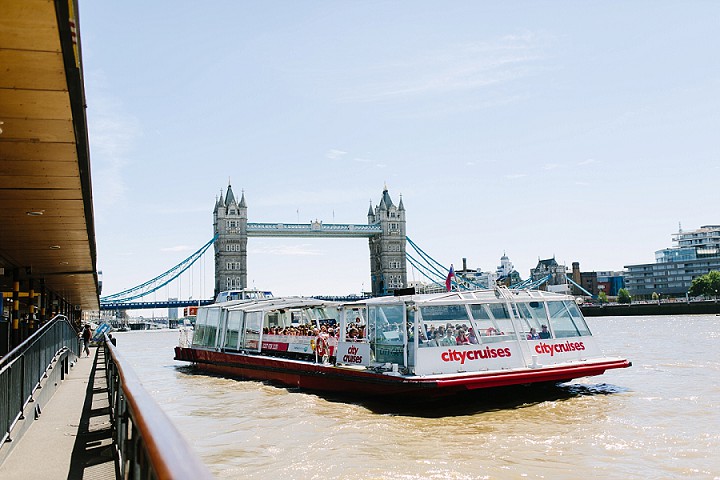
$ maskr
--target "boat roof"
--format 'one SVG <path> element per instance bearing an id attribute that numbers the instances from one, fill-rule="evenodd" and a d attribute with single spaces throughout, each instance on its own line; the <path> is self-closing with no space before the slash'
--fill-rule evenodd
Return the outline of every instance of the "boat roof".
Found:
<path id="1" fill-rule="evenodd" d="M 557 293 L 538 290 L 511 290 L 507 288 L 496 288 L 494 289 L 483 289 L 464 291 L 457 291 L 429 294 L 423 294 L 400 296 L 395 297 L 391 296 L 370 298 L 343 304 L 347 306 L 376 305 L 406 303 L 413 303 L 417 305 L 428 304 L 471 303 L 488 303 L 499 302 L 507 300 L 522 301 L 563 300 L 574 300 L 573 296 Z"/>
<path id="2" fill-rule="evenodd" d="M 218 303 L 210 305 L 205 308 L 221 308 L 234 311 L 238 310 L 247 312 L 252 311 L 267 311 L 296 308 L 309 307 L 334 307 L 339 304 L 336 302 L 327 301 L 306 297 L 272 297 L 274 298 L 251 299 L 230 301 L 222 303 Z"/>

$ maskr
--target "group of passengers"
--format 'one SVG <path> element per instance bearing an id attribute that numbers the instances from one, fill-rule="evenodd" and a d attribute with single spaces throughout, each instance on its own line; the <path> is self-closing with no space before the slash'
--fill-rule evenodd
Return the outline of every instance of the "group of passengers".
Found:
<path id="1" fill-rule="evenodd" d="M 263 333 L 271 335 L 280 335 L 303 336 L 309 336 L 313 335 L 313 325 L 309 324 L 300 324 L 302 325 L 295 326 L 281 327 L 283 326 L 267 327 L 263 328 Z"/>
<path id="2" fill-rule="evenodd" d="M 426 331 L 420 329 L 420 346 L 448 346 L 478 344 L 479 340 L 473 328 L 465 324 L 458 324 L 454 325 L 449 322 L 445 325 L 441 325 L 437 328 L 432 324 Z M 336 329 L 331 326 L 323 325 L 319 328 L 309 324 L 300 324 L 302 325 L 285 327 L 277 326 L 263 328 L 263 333 L 272 335 L 309 336 L 318 336 L 328 339 L 332 337 L 335 344 L 340 336 L 340 328 Z M 351 325 L 347 327 L 346 335 L 347 341 L 362 341 L 365 337 L 365 325 Z M 531 328 L 527 336 L 527 340 L 544 339 L 549 339 L 551 335 L 547 326 L 543 324 L 539 333 L 535 327 Z M 492 327 L 485 330 L 485 335 L 498 335 L 504 333 Z"/>
<path id="3" fill-rule="evenodd" d="M 424 335 L 421 329 L 420 346 L 450 346 L 461 345 L 478 344 L 479 340 L 473 328 L 465 324 L 459 324 L 453 325 L 448 322 L 446 326 L 441 325 L 437 328 L 432 324 Z"/>
<path id="4" fill-rule="evenodd" d="M 365 325 L 359 326 L 351 326 L 347 329 L 347 333 L 346 338 L 350 341 L 362 341 L 365 337 Z"/>
<path id="5" fill-rule="evenodd" d="M 311 324 L 300 324 L 302 325 L 282 327 L 284 326 L 263 327 L 263 334 L 268 335 L 310 336 L 320 336 L 326 338 L 333 337 L 339 340 L 341 331 L 340 328 L 335 328 L 331 325 L 321 325 L 319 328 Z M 359 341 L 365 339 L 365 325 L 349 325 L 346 332 L 346 337 L 348 341 Z"/>
<path id="6" fill-rule="evenodd" d="M 547 325 L 542 324 L 540 333 L 537 332 L 536 328 L 532 327 L 529 332 L 527 336 L 527 340 L 548 339 L 552 337 L 548 329 Z"/>

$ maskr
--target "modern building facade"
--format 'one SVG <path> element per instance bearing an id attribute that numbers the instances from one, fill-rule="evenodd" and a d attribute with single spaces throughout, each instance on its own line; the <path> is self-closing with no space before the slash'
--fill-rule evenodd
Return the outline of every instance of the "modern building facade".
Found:
<path id="1" fill-rule="evenodd" d="M 653 293 L 670 296 L 685 296 L 694 278 L 708 273 L 713 270 L 720 270 L 720 225 L 706 225 L 696 230 L 686 231 L 680 229 L 678 233 L 672 235 L 672 240 L 677 246 L 655 251 L 656 263 L 632 265 L 626 266 L 625 285 L 631 295 L 637 298 L 651 297 Z"/>

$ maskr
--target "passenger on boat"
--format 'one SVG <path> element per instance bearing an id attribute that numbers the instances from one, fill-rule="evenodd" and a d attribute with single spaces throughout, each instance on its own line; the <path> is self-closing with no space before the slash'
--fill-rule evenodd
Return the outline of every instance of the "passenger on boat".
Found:
<path id="1" fill-rule="evenodd" d="M 441 343 L 442 346 L 452 346 L 457 345 L 457 342 L 453 334 L 453 330 L 452 328 L 448 328 L 444 337 L 442 338 Z"/>
<path id="2" fill-rule="evenodd" d="M 539 334 L 539 338 L 542 339 L 547 339 L 551 338 L 551 335 L 548 329 L 547 325 L 543 325 L 545 324 L 541 325 L 541 331 Z"/>
<path id="3" fill-rule="evenodd" d="M 328 330 L 328 334 L 327 343 L 329 350 L 329 356 L 330 362 L 334 363 L 336 359 L 335 354 L 338 344 L 338 339 L 335 335 L 334 329 L 331 326 Z"/>
<path id="4" fill-rule="evenodd" d="M 347 336 L 349 341 L 354 341 L 358 340 L 358 335 L 359 333 L 357 329 L 353 327 L 351 327 L 348 332 Z"/>
<path id="5" fill-rule="evenodd" d="M 419 336 L 419 340 L 420 344 L 421 344 L 426 341 L 427 341 L 427 337 L 424 329 L 423 328 L 419 328 L 418 330 Z M 408 326 L 408 329 L 411 333 L 412 331 L 412 326 Z"/>
<path id="6" fill-rule="evenodd" d="M 426 345 L 432 347 L 436 347 L 441 345 L 442 336 L 438 330 L 435 330 L 433 335 Z"/>
<path id="7" fill-rule="evenodd" d="M 456 338 L 456 344 L 459 345 L 467 345 L 471 343 L 469 339 L 464 330 L 465 329 L 460 329 L 460 330 Z"/>
<path id="8" fill-rule="evenodd" d="M 475 334 L 474 330 L 471 328 L 470 328 L 468 333 L 468 337 L 470 344 L 478 344 L 479 342 L 477 337 Z"/>
<path id="9" fill-rule="evenodd" d="M 529 334 L 527 335 L 527 339 L 530 340 L 535 340 L 540 339 L 540 337 L 535 328 L 533 326 L 530 330 Z"/>

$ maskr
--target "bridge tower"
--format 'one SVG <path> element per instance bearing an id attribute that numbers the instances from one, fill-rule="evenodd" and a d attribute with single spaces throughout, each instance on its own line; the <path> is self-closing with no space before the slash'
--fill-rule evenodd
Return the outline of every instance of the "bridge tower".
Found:
<path id="1" fill-rule="evenodd" d="M 398 206 L 394 205 L 388 192 L 387 186 L 385 186 L 380 203 L 373 209 L 371 204 L 368 213 L 368 225 L 380 225 L 382 233 L 369 237 L 371 269 L 371 278 L 372 294 L 376 296 L 388 294 L 399 288 L 405 288 L 407 284 L 406 245 L 406 223 L 405 210 L 401 196 Z"/>
<path id="2" fill-rule="evenodd" d="M 214 233 L 218 236 L 214 245 L 215 251 L 215 297 L 221 291 L 232 289 L 247 288 L 247 207 L 243 191 L 239 204 L 229 184 L 225 196 L 221 193 L 216 202 L 213 214 Z"/>

